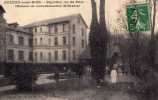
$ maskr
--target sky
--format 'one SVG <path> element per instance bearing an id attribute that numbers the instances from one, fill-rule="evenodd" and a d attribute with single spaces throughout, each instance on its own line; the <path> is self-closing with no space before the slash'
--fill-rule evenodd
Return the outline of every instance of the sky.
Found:
<path id="1" fill-rule="evenodd" d="M 17 8 L 11 5 L 7 5 L 3 2 L 8 0 L 0 0 L 0 4 L 3 6 L 6 11 L 5 18 L 6 19 L 8 23 L 17 22 L 21 25 L 25 25 L 30 23 L 33 22 L 47 19 L 59 17 L 63 16 L 67 16 L 68 15 L 80 13 L 82 15 L 88 26 L 90 26 L 91 18 L 91 0 L 81 0 L 85 2 L 79 7 L 77 8 L 54 8 L 56 7 L 50 8 Z M 128 1 L 129 0 L 106 0 L 105 6 L 106 19 L 107 23 L 110 27 L 111 28 L 116 28 L 118 27 L 117 20 L 118 16 L 118 12 L 124 3 Z M 98 8 L 99 6 L 99 1 L 101 0 L 96 0 L 97 4 Z M 28 0 L 21 0 L 24 1 L 30 1 Z M 71 0 L 66 0 L 69 1 Z M 139 0 L 142 1 L 144 0 Z M 77 0 L 73 0 L 75 1 Z"/>
<path id="2" fill-rule="evenodd" d="M 0 5 L 1 3 L 6 11 L 5 17 L 8 23 L 17 22 L 21 25 L 23 25 L 27 24 L 31 22 L 47 19 L 54 18 L 62 16 L 64 16 L 79 13 L 81 13 L 83 17 L 88 25 L 89 27 L 91 20 L 91 0 L 82 0 L 85 2 L 78 8 L 16 8 L 11 5 L 8 5 L 4 4 L 4 1 L 6 0 L 0 0 Z M 115 9 L 117 9 L 119 5 L 119 1 L 121 0 L 106 0 L 106 12 L 109 12 L 105 14 L 109 16 L 109 18 L 110 18 L 114 17 L 115 11 Z M 97 5 L 99 5 L 99 0 L 95 0 L 97 1 Z M 112 6 L 109 6 L 110 5 Z"/>

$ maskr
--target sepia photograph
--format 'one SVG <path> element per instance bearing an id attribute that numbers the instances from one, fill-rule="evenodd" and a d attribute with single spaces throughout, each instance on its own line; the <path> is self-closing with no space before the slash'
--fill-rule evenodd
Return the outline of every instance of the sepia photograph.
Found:
<path id="1" fill-rule="evenodd" d="M 158 100 L 158 0 L 0 0 L 0 100 Z"/>

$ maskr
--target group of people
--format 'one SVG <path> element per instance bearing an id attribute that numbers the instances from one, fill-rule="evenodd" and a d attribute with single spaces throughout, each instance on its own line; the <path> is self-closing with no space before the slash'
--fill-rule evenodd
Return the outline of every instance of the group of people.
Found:
<path id="1" fill-rule="evenodd" d="M 111 70 L 110 71 L 110 82 L 113 83 L 117 83 L 118 79 L 118 73 L 117 68 L 117 64 L 114 64 Z M 91 68 L 90 67 L 86 67 L 85 69 L 84 67 L 84 72 L 81 74 L 84 74 L 86 76 L 90 76 L 91 70 Z M 58 84 L 59 81 L 59 76 L 60 76 L 58 71 L 56 69 L 54 76 L 54 78 Z M 70 70 L 70 72 L 71 72 L 71 71 Z"/>

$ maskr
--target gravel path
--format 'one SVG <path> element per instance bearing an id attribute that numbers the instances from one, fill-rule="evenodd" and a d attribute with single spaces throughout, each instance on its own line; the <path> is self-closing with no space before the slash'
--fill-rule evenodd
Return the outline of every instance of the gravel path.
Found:
<path id="1" fill-rule="evenodd" d="M 47 77 L 55 74 L 41 74 L 36 82 L 38 85 L 51 83 L 55 83 L 55 81 L 53 80 L 48 79 Z"/>

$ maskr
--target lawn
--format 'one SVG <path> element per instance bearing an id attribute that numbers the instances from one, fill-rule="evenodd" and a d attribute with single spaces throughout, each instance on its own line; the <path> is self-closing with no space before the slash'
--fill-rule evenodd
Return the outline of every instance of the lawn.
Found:
<path id="1" fill-rule="evenodd" d="M 89 79 L 84 79 L 86 78 L 80 79 L 76 78 L 64 80 L 62 80 L 57 84 L 56 85 L 55 81 L 46 79 L 47 77 L 47 75 L 42 75 L 40 79 L 37 83 L 38 83 L 32 91 L 33 92 L 20 92 L 15 89 L 15 86 L 7 86 L 6 89 L 6 91 L 4 87 L 0 87 L 0 100 L 137 100 L 137 98 L 136 94 L 132 94 L 129 92 L 132 88 L 132 84 L 127 82 L 121 82 L 117 84 L 114 85 L 109 83 L 106 84 L 100 88 L 96 88 L 94 82 Z M 42 81 L 42 77 L 43 79 L 43 84 Z M 1 89 L 4 88 L 3 90 Z M 45 81 L 47 82 L 44 82 Z"/>

